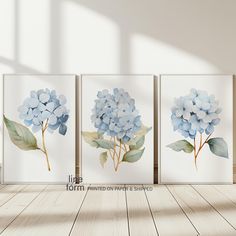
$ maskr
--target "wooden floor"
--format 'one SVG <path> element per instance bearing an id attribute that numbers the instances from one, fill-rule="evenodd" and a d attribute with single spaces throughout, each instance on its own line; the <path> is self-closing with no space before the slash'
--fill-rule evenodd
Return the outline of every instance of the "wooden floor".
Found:
<path id="1" fill-rule="evenodd" d="M 111 186 L 106 189 L 96 189 L 100 186 L 87 186 L 84 191 L 66 191 L 65 186 L 17 185 L 0 185 L 0 235 L 7 236 L 48 236 L 46 235 L 65 236 L 69 235 L 76 236 L 91 236 L 95 235 L 108 236 L 116 235 L 123 236 L 130 235 L 134 236 L 169 235 L 189 236 L 194 235 L 220 235 L 218 236 L 236 235 L 236 185 L 221 185 L 217 186 L 201 185 L 173 185 L 167 186 L 163 185 L 139 186 Z"/>

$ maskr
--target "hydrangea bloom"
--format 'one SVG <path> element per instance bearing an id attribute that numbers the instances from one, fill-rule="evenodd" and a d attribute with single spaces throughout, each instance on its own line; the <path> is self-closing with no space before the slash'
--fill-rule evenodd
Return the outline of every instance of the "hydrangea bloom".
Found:
<path id="1" fill-rule="evenodd" d="M 94 108 L 92 110 L 92 114 L 91 119 L 99 133 L 103 134 L 107 134 L 107 135 L 112 137 L 116 137 L 126 143 L 127 142 L 134 137 L 135 133 L 141 128 L 141 118 L 138 111 L 136 109 L 135 104 L 135 100 L 129 96 L 128 92 L 122 89 L 115 88 L 111 94 L 108 90 L 103 90 L 98 92 L 97 97 Z"/>
<path id="2" fill-rule="evenodd" d="M 178 131 L 186 138 L 190 137 L 190 138 L 194 139 L 198 132 L 203 135 L 204 131 L 207 135 L 209 135 L 214 132 L 214 126 L 218 125 L 220 121 L 219 114 L 223 111 L 219 107 L 219 102 L 215 99 L 214 95 L 208 95 L 208 93 L 204 91 L 193 89 L 192 88 L 190 92 L 187 96 L 183 96 L 179 98 L 175 99 L 175 104 L 172 109 L 172 113 L 171 118 L 174 131 Z"/>
<path id="3" fill-rule="evenodd" d="M 58 128 L 61 135 L 65 135 L 67 131 L 66 123 L 69 117 L 69 112 L 66 108 L 65 105 L 67 101 L 64 95 L 57 96 L 56 91 L 47 89 L 42 89 L 37 91 L 31 91 L 30 96 L 24 100 L 23 104 L 18 108 L 20 120 L 21 118 L 27 126 L 31 126 L 33 133 L 43 129 L 42 128 L 45 121 L 47 124 L 47 131 L 52 132 Z"/>

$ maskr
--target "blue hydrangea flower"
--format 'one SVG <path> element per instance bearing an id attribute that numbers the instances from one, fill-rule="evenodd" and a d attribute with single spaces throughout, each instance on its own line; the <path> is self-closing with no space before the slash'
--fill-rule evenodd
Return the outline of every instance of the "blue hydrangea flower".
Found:
<path id="1" fill-rule="evenodd" d="M 67 131 L 66 123 L 69 117 L 69 110 L 65 106 L 66 102 L 66 96 L 62 95 L 57 96 L 56 92 L 55 90 L 51 90 L 47 89 L 41 89 L 37 91 L 31 91 L 30 96 L 24 100 L 23 104 L 18 108 L 20 120 L 21 118 L 27 126 L 31 127 L 33 132 L 37 132 L 43 129 L 43 125 L 47 123 L 47 131 L 52 132 L 58 128 L 60 135 L 65 135 Z"/>
<path id="2" fill-rule="evenodd" d="M 219 102 L 215 99 L 214 95 L 210 95 L 205 91 L 197 90 L 192 88 L 190 92 L 187 96 L 183 96 L 179 98 L 175 99 L 175 105 L 171 108 L 172 113 L 171 118 L 174 131 L 178 131 L 186 138 L 190 137 L 190 138 L 194 139 L 198 133 L 203 134 L 204 132 L 208 135 L 214 132 L 215 126 L 219 124 L 220 120 L 219 115 L 222 110 L 219 106 Z"/>
<path id="3" fill-rule="evenodd" d="M 107 89 L 97 92 L 97 98 L 95 101 L 95 105 L 92 111 L 91 121 L 92 121 L 95 127 L 99 133 L 103 134 L 107 134 L 108 136 L 115 137 L 122 140 L 123 142 L 127 142 L 134 137 L 135 133 L 140 129 L 142 124 L 140 115 L 135 106 L 135 100 L 130 97 L 129 93 L 122 89 L 115 88 L 111 94 Z"/>

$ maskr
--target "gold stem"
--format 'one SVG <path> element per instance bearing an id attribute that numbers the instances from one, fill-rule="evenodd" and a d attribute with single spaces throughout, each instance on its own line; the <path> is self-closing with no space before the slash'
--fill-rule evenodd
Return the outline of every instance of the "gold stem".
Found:
<path id="1" fill-rule="evenodd" d="M 112 151 L 109 149 L 108 149 L 110 156 L 113 162 L 114 169 L 116 168 L 115 157 L 114 159 L 115 154 L 115 150 L 113 148 L 113 154 Z M 110 137 L 110 141 L 112 141 L 112 137 Z"/>
<path id="2" fill-rule="evenodd" d="M 127 152 L 127 148 L 125 143 L 124 146 L 125 152 Z"/>
<path id="3" fill-rule="evenodd" d="M 115 170 L 115 165 L 116 167 L 115 162 L 115 161 L 113 157 L 113 155 L 110 149 L 108 150 L 111 158 L 113 162 L 114 168 Z"/>
<path id="4" fill-rule="evenodd" d="M 114 162 L 114 168 L 116 172 L 117 170 L 116 169 L 115 156 L 115 154 L 118 158 L 116 151 L 116 146 L 115 137 L 113 141 L 114 141 L 113 153 L 113 157 L 112 158 Z"/>
<path id="5" fill-rule="evenodd" d="M 202 134 L 200 134 L 200 148 L 202 145 Z"/>
<path id="6" fill-rule="evenodd" d="M 213 133 L 211 133 L 202 144 L 199 148 L 197 153 L 196 156 L 197 157 L 199 153 L 204 146 L 208 141 L 212 134 Z"/>
<path id="7" fill-rule="evenodd" d="M 194 138 L 194 160 L 196 171 L 197 169 L 197 160 L 196 147 L 196 138 Z"/>
<path id="8" fill-rule="evenodd" d="M 48 124 L 48 120 L 47 120 L 45 125 L 42 129 L 42 139 L 43 149 L 41 149 L 44 153 L 45 154 L 47 163 L 48 171 L 51 171 L 50 165 L 49 161 L 48 154 L 46 147 L 45 140 L 45 132 L 47 128 Z"/>
<path id="9" fill-rule="evenodd" d="M 114 160 L 113 155 L 110 149 L 108 149 L 110 155 L 113 160 Z M 112 141 L 112 137 L 111 136 L 110 141 Z"/>
<path id="10" fill-rule="evenodd" d="M 119 153 L 117 163 L 115 170 L 115 172 L 116 170 L 117 172 L 120 162 L 121 164 L 120 159 L 122 148 L 122 143 L 120 139 L 119 144 Z"/>

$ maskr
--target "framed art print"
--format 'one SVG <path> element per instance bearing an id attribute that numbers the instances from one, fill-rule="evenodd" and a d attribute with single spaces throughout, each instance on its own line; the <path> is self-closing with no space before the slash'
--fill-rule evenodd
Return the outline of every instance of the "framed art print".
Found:
<path id="1" fill-rule="evenodd" d="M 153 76 L 149 75 L 83 75 L 81 82 L 81 109 L 82 118 L 81 123 L 81 171 L 84 183 L 129 184 L 149 184 L 153 183 L 153 171 L 154 167 L 153 144 Z"/>
<path id="2" fill-rule="evenodd" d="M 160 91 L 159 112 L 160 116 L 159 131 L 159 183 L 232 183 L 233 179 L 233 81 L 232 75 L 162 75 L 160 79 Z"/>
<path id="3" fill-rule="evenodd" d="M 75 75 L 4 75 L 4 108 L 3 106 L 4 134 L 3 169 L 3 179 L 4 183 L 67 183 L 69 175 L 75 175 L 75 80 Z"/>

